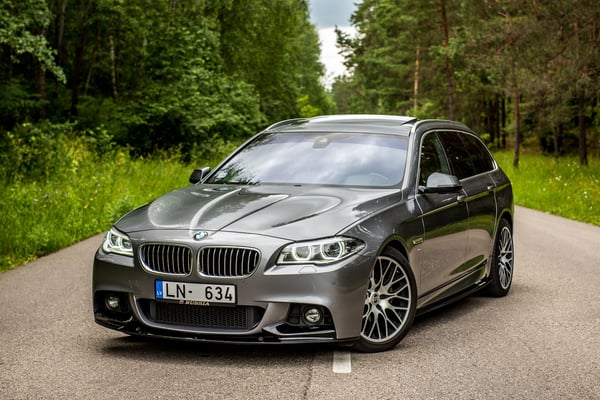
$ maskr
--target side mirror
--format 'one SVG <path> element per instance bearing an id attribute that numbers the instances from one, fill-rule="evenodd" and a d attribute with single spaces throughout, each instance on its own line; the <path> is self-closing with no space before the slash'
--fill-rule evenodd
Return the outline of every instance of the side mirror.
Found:
<path id="1" fill-rule="evenodd" d="M 207 176 L 211 169 L 210 167 L 206 167 L 199 169 L 195 169 L 192 173 L 189 179 L 189 183 L 195 184 L 201 181 Z"/>
<path id="2" fill-rule="evenodd" d="M 456 176 L 437 172 L 433 172 L 427 179 L 426 186 L 419 186 L 418 189 L 420 193 L 454 193 L 458 192 L 462 189 L 462 185 L 459 180 Z"/>

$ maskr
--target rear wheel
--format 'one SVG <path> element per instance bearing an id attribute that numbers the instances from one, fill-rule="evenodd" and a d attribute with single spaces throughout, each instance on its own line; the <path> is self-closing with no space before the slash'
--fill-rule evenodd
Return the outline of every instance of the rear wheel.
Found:
<path id="1" fill-rule="evenodd" d="M 414 276 L 408 262 L 404 256 L 393 248 L 386 248 L 377 258 L 369 278 L 369 282 L 364 305 L 360 338 L 353 347 L 362 352 L 377 352 L 391 349 L 406 335 L 413 322 L 416 310 L 416 288 Z"/>
<path id="2" fill-rule="evenodd" d="M 491 282 L 486 288 L 486 293 L 492 296 L 499 297 L 503 297 L 509 292 L 512 282 L 514 267 L 514 252 L 512 230 L 510 224 L 503 218 L 499 224 L 498 230 L 495 241 L 490 274 Z"/>

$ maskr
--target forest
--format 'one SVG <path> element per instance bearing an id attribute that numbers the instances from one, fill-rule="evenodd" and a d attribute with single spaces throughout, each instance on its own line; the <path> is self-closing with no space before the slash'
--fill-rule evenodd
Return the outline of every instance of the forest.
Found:
<path id="1" fill-rule="evenodd" d="M 166 147 L 179 148 L 185 155 L 210 153 L 214 147 L 225 142 L 244 139 L 273 121 L 294 117 L 332 113 L 333 104 L 319 80 L 324 70 L 318 59 L 320 51 L 317 31 L 309 21 L 309 7 L 307 1 L 289 0 L 20 0 L 2 2 L 0 6 L 0 132 L 4 165 L 12 163 L 5 153 L 16 146 L 17 139 L 27 142 L 29 133 L 23 131 L 23 125 L 42 124 L 48 132 L 48 124 L 76 124 L 76 130 L 83 134 L 99 130 L 108 133 L 117 145 L 129 145 L 136 154 L 147 154 Z"/>
<path id="2" fill-rule="evenodd" d="M 408 114 L 424 118 L 444 118 L 460 120 L 481 133 L 493 148 L 514 148 L 514 165 L 518 166 L 520 145 L 525 141 L 549 154 L 577 153 L 581 164 L 586 165 L 589 151 L 598 152 L 600 72 L 600 8 L 594 0 L 559 0 L 545 3 L 537 0 L 486 0 L 475 2 L 452 0 L 362 0 L 350 20 L 357 33 L 351 36 L 338 30 L 338 42 L 349 74 L 338 77 L 329 91 L 322 86 L 323 67 L 319 62 L 319 37 L 309 18 L 310 1 L 302 0 L 21 0 L 1 2 L 0 9 L 0 166 L 15 168 L 15 157 L 29 141 L 34 127 L 53 137 L 63 124 L 69 124 L 68 130 L 92 137 L 102 131 L 101 140 L 130 148 L 134 154 L 145 155 L 164 148 L 176 149 L 187 159 L 211 155 L 220 146 L 241 141 L 272 122 L 288 118 L 336 113 Z"/>
<path id="3" fill-rule="evenodd" d="M 338 112 L 362 112 L 410 114 L 425 118 L 439 117 L 460 120 L 485 135 L 493 148 L 505 148 L 510 141 L 514 150 L 514 165 L 518 167 L 520 144 L 527 141 L 556 157 L 566 152 L 578 152 L 581 165 L 587 164 L 589 150 L 598 151 L 600 72 L 600 8 L 594 0 L 484 0 L 480 1 L 426 0 L 415 2 L 396 0 L 362 0 L 352 18 L 352 23 L 359 34 L 351 37 L 338 30 L 338 43 L 342 47 L 346 65 L 351 72 L 350 76 L 337 79 L 333 86 Z"/>

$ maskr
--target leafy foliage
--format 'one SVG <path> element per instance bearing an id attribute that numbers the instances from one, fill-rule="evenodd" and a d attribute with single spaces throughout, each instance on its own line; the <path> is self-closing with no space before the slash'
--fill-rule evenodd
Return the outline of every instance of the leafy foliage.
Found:
<path id="1" fill-rule="evenodd" d="M 34 59 L 41 63 L 43 69 L 50 71 L 61 81 L 65 83 L 65 76 L 62 70 L 54 61 L 54 52 L 47 41 L 43 34 L 44 29 L 48 27 L 51 15 L 45 0 L 23 0 L 19 1 L 4 1 L 0 3 L 0 45 L 6 46 L 12 62 L 20 61 L 17 56 L 26 53 L 30 54 Z"/>
<path id="2" fill-rule="evenodd" d="M 0 13 L 0 22 L 6 22 L 6 28 L 0 28 L 0 46 L 6 56 L 0 62 L 9 67 L 0 78 L 0 87 L 5 88 L 8 95 L 0 102 L 0 113 L 7 118 L 0 123 L 0 130 L 10 131 L 21 123 L 34 123 L 50 115 L 54 122 L 77 121 L 80 129 L 93 130 L 100 126 L 108 130 L 119 144 L 130 146 L 135 153 L 147 155 L 158 149 L 174 148 L 182 151 L 187 159 L 214 152 L 213 142 L 233 143 L 247 137 L 273 121 L 298 116 L 307 110 L 313 113 L 329 113 L 333 106 L 319 80 L 324 71 L 319 59 L 319 38 L 309 20 L 307 2 L 300 0 L 218 0 L 207 2 L 202 0 L 149 2 L 145 0 L 82 0 L 78 2 L 27 0 L 17 6 L 3 3 Z M 54 79 L 38 69 L 26 67 L 24 52 L 30 54 L 56 75 Z M 67 85 L 60 75 L 62 70 L 68 79 Z"/>
<path id="3" fill-rule="evenodd" d="M 556 157 L 563 150 L 573 150 L 559 145 L 570 135 L 578 138 L 581 163 L 585 164 L 587 147 L 585 138 L 590 138 L 591 149 L 599 149 L 597 121 L 600 65 L 600 10 L 595 2 L 565 0 L 548 2 L 511 0 L 474 2 L 447 0 L 412 2 L 404 0 L 363 0 L 351 18 L 357 34 L 353 37 L 338 30 L 338 43 L 342 48 L 350 75 L 343 79 L 338 79 L 333 86 L 333 97 L 337 100 L 339 109 L 350 112 L 377 112 L 397 114 L 425 115 L 431 118 L 445 117 L 461 120 L 481 132 L 489 134 L 492 146 L 505 148 L 507 132 L 514 131 L 515 161 L 517 165 L 520 142 L 531 137 L 552 138 L 539 143 L 552 143 L 544 149 L 554 151 Z"/>

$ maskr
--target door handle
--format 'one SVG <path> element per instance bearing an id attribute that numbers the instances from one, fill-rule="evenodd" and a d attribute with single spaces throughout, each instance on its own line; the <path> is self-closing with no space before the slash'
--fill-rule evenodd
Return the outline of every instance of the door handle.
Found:
<path id="1" fill-rule="evenodd" d="M 456 198 L 456 199 L 458 203 L 462 203 L 465 202 L 466 196 L 462 194 L 459 194 Z"/>
<path id="2" fill-rule="evenodd" d="M 486 188 L 488 192 L 493 192 L 495 188 L 496 187 L 492 184 L 488 184 Z"/>

